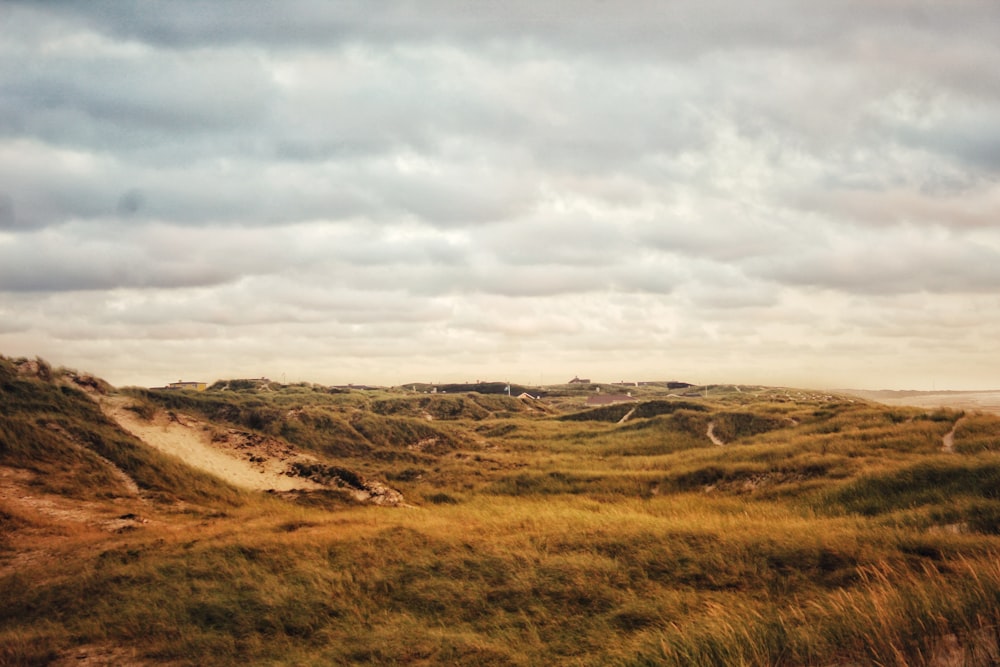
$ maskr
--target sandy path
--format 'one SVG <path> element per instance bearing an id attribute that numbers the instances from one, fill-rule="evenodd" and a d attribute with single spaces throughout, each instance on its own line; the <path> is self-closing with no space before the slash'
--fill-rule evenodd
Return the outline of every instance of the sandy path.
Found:
<path id="1" fill-rule="evenodd" d="M 311 481 L 283 474 L 288 462 L 271 460 L 253 462 L 243 457 L 248 454 L 213 445 L 211 432 L 204 423 L 186 415 L 178 415 L 174 420 L 159 410 L 153 420 L 147 422 L 134 412 L 125 408 L 132 402 L 128 397 L 112 396 L 101 399 L 102 410 L 123 428 L 150 446 L 181 459 L 187 464 L 212 474 L 234 485 L 249 489 L 286 491 L 296 489 L 316 489 L 324 487 Z M 294 460 L 314 460 L 304 455 L 295 455 Z"/>
<path id="2" fill-rule="evenodd" d="M 632 408 L 629 412 L 624 415 L 617 423 L 622 424 L 626 422 L 635 412 L 637 408 Z"/>
<path id="3" fill-rule="evenodd" d="M 951 430 L 942 437 L 942 450 L 947 453 L 954 453 L 954 440 L 955 434 L 959 425 L 964 418 L 963 417 L 956 420 Z"/>
<path id="4" fill-rule="evenodd" d="M 714 430 L 715 426 L 714 422 L 710 421 L 707 428 L 706 434 L 713 444 L 717 446 L 725 446 L 726 443 L 716 436 Z"/>

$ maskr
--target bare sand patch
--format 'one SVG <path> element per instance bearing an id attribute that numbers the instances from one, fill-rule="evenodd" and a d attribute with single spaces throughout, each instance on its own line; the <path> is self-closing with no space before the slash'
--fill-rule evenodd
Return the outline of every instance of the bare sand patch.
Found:
<path id="1" fill-rule="evenodd" d="M 317 463 L 316 458 L 295 451 L 276 440 L 233 429 L 219 431 L 208 424 L 191 416 L 159 410 L 151 420 L 146 420 L 128 408 L 132 400 L 121 395 L 101 398 L 102 409 L 124 429 L 152 447 L 179 458 L 189 465 L 210 473 L 232 484 L 246 489 L 283 491 L 325 488 L 321 485 L 301 477 L 288 474 L 293 463 Z"/>

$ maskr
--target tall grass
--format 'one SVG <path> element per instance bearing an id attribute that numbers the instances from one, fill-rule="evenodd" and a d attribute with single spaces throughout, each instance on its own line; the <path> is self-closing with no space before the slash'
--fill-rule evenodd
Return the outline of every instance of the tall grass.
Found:
<path id="1" fill-rule="evenodd" d="M 841 507 L 845 510 L 871 516 L 920 506 L 949 504 L 958 498 L 971 497 L 1000 501 L 1000 459 L 992 456 L 986 459 L 956 460 L 952 457 L 933 458 L 882 473 L 865 475 L 838 489 L 827 497 L 827 502 Z"/>
<path id="2" fill-rule="evenodd" d="M 976 413 L 966 416 L 956 424 L 955 439 L 955 452 L 963 454 L 969 454 L 983 451 L 1000 452 L 1000 430 L 997 426 L 997 415 Z"/>
<path id="3" fill-rule="evenodd" d="M 529 413 L 504 396 L 332 393 L 310 386 L 234 390 L 227 385 L 197 395 L 133 393 L 159 409 L 193 411 L 222 425 L 257 429 L 327 457 L 326 463 L 381 476 L 404 491 L 410 509 L 364 507 L 302 493 L 298 504 L 265 495 L 194 492 L 201 483 L 178 463 L 160 459 L 50 381 L 3 375 L 4 406 L 18 406 L 0 421 L 4 465 L 49 472 L 64 464 L 70 490 L 111 460 L 163 496 L 146 510 L 151 523 L 124 533 L 78 528 L 7 505 L 0 507 L 0 663 L 46 664 L 81 646 L 114 646 L 147 662 L 174 664 L 538 665 L 880 665 L 996 664 L 1000 605 L 1000 505 L 997 455 L 982 445 L 1000 421 L 969 415 L 958 424 L 954 454 L 941 453 L 941 439 L 959 415 L 884 407 L 802 392 L 713 388 L 711 400 L 657 398 L 622 424 L 610 416 L 561 421 L 547 409 Z M 727 447 L 715 447 L 704 434 L 709 421 L 732 432 Z M 199 497 L 198 512 L 168 500 Z M 565 406 L 581 406 L 583 396 L 567 391 Z"/>
<path id="4" fill-rule="evenodd" d="M 7 360 L 0 359 L 0 398 L 5 409 L 0 416 L 0 464 L 29 469 L 36 473 L 36 484 L 50 491 L 77 498 L 106 497 L 128 495 L 119 475 L 115 474 L 108 463 L 133 479 L 141 489 L 164 500 L 184 499 L 194 502 L 219 502 L 232 505 L 243 502 L 242 494 L 234 488 L 209 475 L 194 470 L 177 460 L 146 447 L 104 416 L 97 404 L 78 389 L 41 378 L 18 376 Z"/>
<path id="5" fill-rule="evenodd" d="M 461 658 L 472 664 L 831 664 L 851 660 L 869 664 L 900 652 L 895 664 L 916 664 L 951 633 L 969 653 L 989 650 L 986 633 L 994 626 L 1000 583 L 995 553 L 951 554 L 931 564 L 894 552 L 894 535 L 845 519 L 822 519 L 799 514 L 780 504 L 754 506 L 682 496 L 627 504 L 581 504 L 569 496 L 556 501 L 473 502 L 405 515 L 368 510 L 336 515 L 300 509 L 293 512 L 260 505 L 204 528 L 192 522 L 179 540 L 164 530 L 118 540 L 88 558 L 61 566 L 60 579 L 29 570 L 3 581 L 8 603 L 0 615 L 0 628 L 11 633 L 24 626 L 42 629 L 39 644 L 59 647 L 69 643 L 139 645 L 155 660 L 203 660 L 206 665 L 237 661 L 390 664 L 446 663 Z"/>

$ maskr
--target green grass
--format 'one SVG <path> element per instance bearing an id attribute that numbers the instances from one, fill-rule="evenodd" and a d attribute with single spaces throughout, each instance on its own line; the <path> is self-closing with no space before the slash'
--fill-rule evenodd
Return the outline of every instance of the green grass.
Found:
<path id="1" fill-rule="evenodd" d="M 76 498 L 113 497 L 127 494 L 119 475 L 114 474 L 109 463 L 133 479 L 142 490 L 167 500 L 179 500 L 232 505 L 244 502 L 243 495 L 235 489 L 206 474 L 194 470 L 178 461 L 145 446 L 105 417 L 96 403 L 78 389 L 62 384 L 48 374 L 49 380 L 22 377 L 17 374 L 12 363 L 0 357 L 0 400 L 5 408 L 0 415 L 0 464 L 31 470 L 36 474 L 36 484 L 44 490 Z"/>
<path id="2" fill-rule="evenodd" d="M 140 410 L 191 412 L 224 427 L 255 429 L 322 456 L 325 465 L 381 480 L 402 491 L 411 507 L 390 509 L 359 505 L 338 493 L 267 495 L 234 492 L 148 450 L 102 418 L 91 400 L 60 383 L 57 370 L 36 378 L 17 376 L 12 361 L 0 359 L 1 465 L 35 476 L 41 493 L 110 504 L 117 499 L 108 460 L 135 477 L 149 493 L 149 525 L 126 533 L 106 532 L 0 502 L 0 664 L 45 664 L 90 645 L 118 648 L 153 664 L 566 665 L 877 665 L 997 664 L 1000 621 L 1000 457 L 993 446 L 1000 418 L 972 413 L 958 422 L 954 454 L 942 452 L 942 439 L 962 414 L 887 407 L 812 391 L 711 386 L 708 397 L 669 398 L 645 386 L 627 410 L 585 410 L 585 394 L 571 386 L 542 410 L 500 395 L 349 391 L 333 393 L 312 385 L 253 387 L 224 382 L 201 393 L 130 391 Z M 103 475 L 109 492 L 88 491 L 84 480 Z M 705 434 L 709 421 L 729 444 L 714 446 Z"/>
<path id="3" fill-rule="evenodd" d="M 966 416 L 956 425 L 955 440 L 955 452 L 962 454 L 971 454 L 979 452 L 1000 452 L 1000 431 L 997 427 L 995 417 L 991 415 L 981 414 L 972 414 Z"/>

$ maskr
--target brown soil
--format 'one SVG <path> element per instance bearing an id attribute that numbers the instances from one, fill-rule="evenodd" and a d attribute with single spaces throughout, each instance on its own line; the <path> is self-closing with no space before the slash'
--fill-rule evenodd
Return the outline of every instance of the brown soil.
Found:
<path id="1" fill-rule="evenodd" d="M 7 534 L 8 541 L 5 549 L 0 550 L 0 576 L 51 563 L 55 564 L 86 543 L 103 540 L 111 533 L 124 533 L 157 523 L 148 518 L 146 502 L 139 497 L 122 497 L 97 502 L 80 500 L 41 491 L 37 484 L 37 474 L 25 469 L 0 466 L 0 509 L 15 519 L 17 529 Z"/>

